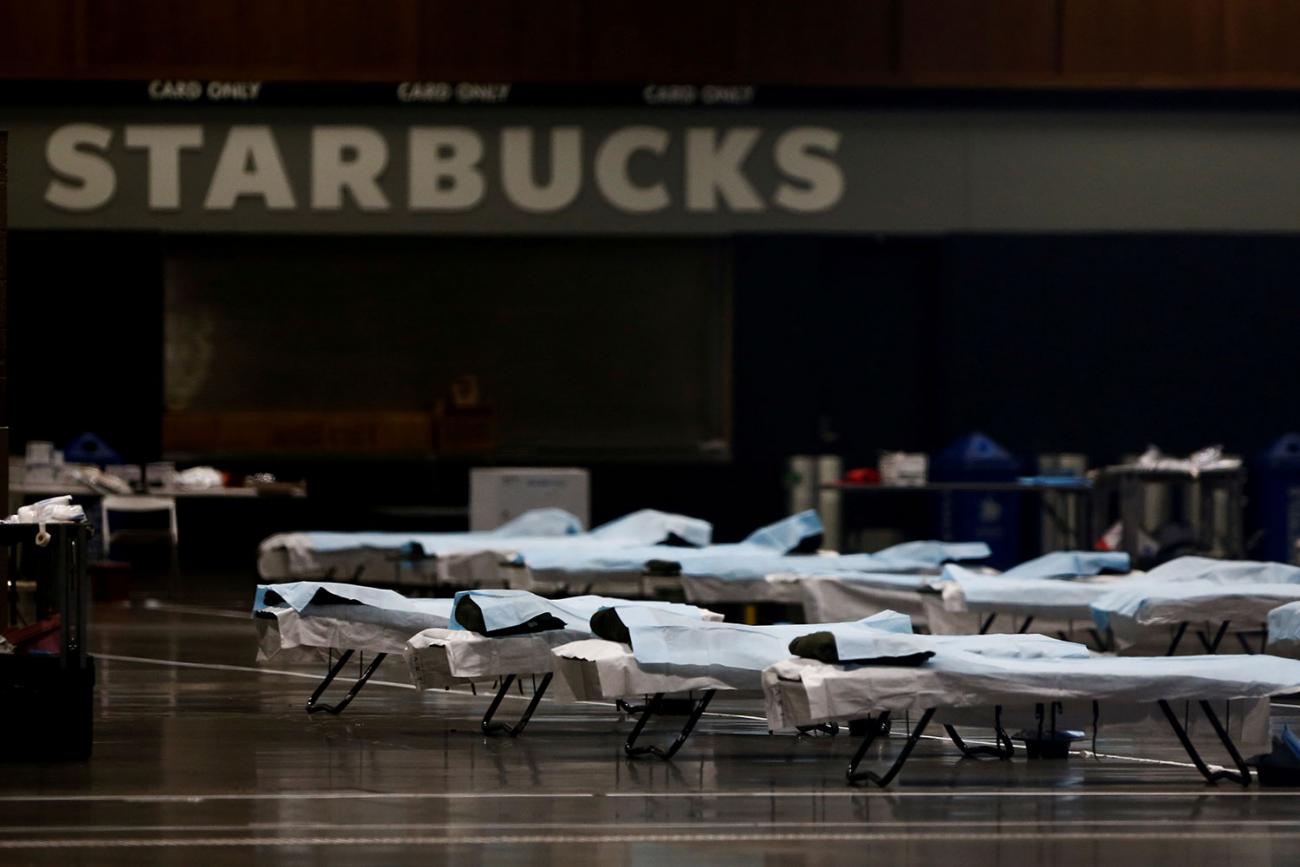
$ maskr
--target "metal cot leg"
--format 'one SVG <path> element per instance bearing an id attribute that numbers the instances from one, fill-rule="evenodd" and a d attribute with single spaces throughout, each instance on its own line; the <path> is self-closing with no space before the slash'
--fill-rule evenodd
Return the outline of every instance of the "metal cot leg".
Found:
<path id="1" fill-rule="evenodd" d="M 1158 704 L 1178 739 L 1202 776 L 1210 783 L 1214 784 L 1221 780 L 1228 780 L 1248 787 L 1251 781 L 1251 772 L 1208 701 L 1200 701 L 1199 705 L 1220 740 L 1237 766 L 1237 771 L 1220 770 L 1212 772 L 1201 756 L 1167 701 L 1161 699 Z"/>
<path id="2" fill-rule="evenodd" d="M 833 736 L 837 735 L 839 731 L 839 726 L 837 722 L 833 721 L 815 725 L 796 727 L 800 735 L 816 736 L 818 735 Z"/>
<path id="3" fill-rule="evenodd" d="M 705 690 L 699 699 L 690 703 L 689 710 L 684 712 L 687 718 L 681 730 L 667 749 L 662 749 L 656 746 L 636 747 L 636 742 L 651 717 L 657 713 L 661 715 L 673 714 L 680 703 L 671 703 L 663 697 L 662 693 L 656 694 L 642 711 L 624 746 L 625 755 L 631 758 L 649 755 L 666 761 L 671 759 L 684 744 L 713 697 L 715 690 Z"/>
<path id="4" fill-rule="evenodd" d="M 1164 656 L 1170 656 L 1174 655 L 1188 627 L 1188 622 L 1186 621 L 1180 623 L 1171 642 Z"/>
<path id="5" fill-rule="evenodd" d="M 1221 624 L 1213 640 L 1209 640 L 1205 632 L 1198 630 L 1197 635 L 1206 651 L 1210 654 L 1215 654 L 1222 640 L 1229 628 L 1230 622 L 1225 620 Z"/>
<path id="6" fill-rule="evenodd" d="M 343 652 L 308 700 L 306 707 L 307 713 L 312 714 L 324 711 L 332 715 L 338 715 L 353 701 L 386 657 L 386 653 L 376 654 L 371 663 L 367 666 L 342 699 L 335 705 L 319 703 L 321 697 L 351 657 L 354 652 L 350 649 Z"/>
<path id="7" fill-rule="evenodd" d="M 969 747 L 957 732 L 954 726 L 945 724 L 944 728 L 950 739 L 962 754 L 964 758 L 993 757 L 1002 760 L 1008 760 L 1014 756 L 1014 745 L 1001 723 L 1002 706 L 996 706 L 995 711 L 995 724 L 994 729 L 997 746 L 987 746 Z"/>
<path id="8" fill-rule="evenodd" d="M 889 719 L 889 712 L 882 713 L 876 720 L 876 725 L 871 728 L 851 760 L 846 775 L 847 782 L 852 786 L 869 781 L 882 788 L 888 785 L 897 775 L 915 747 L 935 712 L 934 707 L 925 711 L 917 725 L 909 735 L 907 740 L 894 762 L 882 776 L 870 771 L 859 772 L 858 768 L 867 751 L 878 736 Z"/>
<path id="9" fill-rule="evenodd" d="M 493 718 L 516 676 L 512 674 L 505 677 L 481 721 L 481 729 L 484 735 L 504 734 L 510 737 L 517 737 L 522 734 L 545 693 L 553 677 L 553 673 L 547 672 L 535 688 L 533 695 L 517 723 L 513 725 L 493 722 Z"/>

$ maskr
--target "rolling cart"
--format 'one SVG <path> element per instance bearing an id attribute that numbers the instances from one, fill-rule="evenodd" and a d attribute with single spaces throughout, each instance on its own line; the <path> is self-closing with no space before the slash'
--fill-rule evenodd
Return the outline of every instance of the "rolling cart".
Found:
<path id="1" fill-rule="evenodd" d="M 1093 526 L 1102 529 L 1118 518 L 1122 525 L 1119 550 L 1129 552 L 1136 568 L 1147 568 L 1173 555 L 1193 553 L 1235 560 L 1244 556 L 1243 512 L 1246 475 L 1243 468 L 1211 469 L 1194 474 L 1185 471 L 1118 466 L 1097 470 L 1094 481 Z M 1181 527 L 1186 535 L 1174 540 L 1180 547 L 1172 551 L 1173 543 L 1160 539 L 1161 525 Z M 1154 552 L 1143 551 L 1143 537 L 1151 538 L 1160 548 Z"/>
<path id="2" fill-rule="evenodd" d="M 50 523 L 43 526 L 32 524 L 0 524 L 0 547 L 5 551 L 4 596 L 0 621 L 9 635 L 26 635 L 31 643 L 20 643 L 16 652 L 0 654 L 0 761 L 88 760 L 92 751 L 94 663 L 86 648 L 86 621 L 89 610 L 89 589 L 86 574 L 86 553 L 91 530 L 84 524 Z M 20 583 L 34 590 L 30 595 L 19 593 Z"/>

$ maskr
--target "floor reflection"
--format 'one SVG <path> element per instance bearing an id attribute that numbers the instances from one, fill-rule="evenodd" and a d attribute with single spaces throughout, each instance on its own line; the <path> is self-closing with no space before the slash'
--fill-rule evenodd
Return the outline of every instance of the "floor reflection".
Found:
<path id="1" fill-rule="evenodd" d="M 484 738 L 478 726 L 489 696 L 399 689 L 400 666 L 385 669 L 341 717 L 308 716 L 302 708 L 321 666 L 289 663 L 258 671 L 253 628 L 246 619 L 115 609 L 97 612 L 96 649 L 102 654 L 94 760 L 85 765 L 0 766 L 0 863 L 99 863 L 115 860 L 211 865 L 265 860 L 288 864 L 455 862 L 459 864 L 761 863 L 820 866 L 878 861 L 896 866 L 959 860 L 961 867 L 1172 863 L 1244 866 L 1300 862 L 1300 791 L 1205 787 L 1172 737 L 1146 739 L 1102 731 L 1103 753 L 1170 762 L 1153 764 L 1121 759 L 1046 761 L 963 760 L 945 739 L 923 740 L 894 788 L 855 791 L 844 786 L 843 771 L 858 741 L 848 736 L 801 738 L 768 735 L 762 723 L 733 716 L 761 714 L 759 707 L 720 700 L 673 762 L 627 760 L 621 749 L 631 723 L 607 706 L 543 703 L 522 738 Z M 889 761 L 901 740 L 884 741 L 872 761 Z M 1276 719 L 1297 721 L 1300 710 L 1279 702 Z"/>

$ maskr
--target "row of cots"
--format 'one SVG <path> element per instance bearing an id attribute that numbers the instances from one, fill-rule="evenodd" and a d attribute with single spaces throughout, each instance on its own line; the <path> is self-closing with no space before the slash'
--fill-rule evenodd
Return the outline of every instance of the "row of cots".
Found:
<path id="1" fill-rule="evenodd" d="M 739 543 L 714 545 L 711 525 L 696 518 L 644 510 L 584 533 L 575 517 L 555 508 L 531 512 L 496 530 L 484 533 L 297 533 L 272 536 L 260 546 L 259 569 L 264 580 L 322 579 L 361 582 L 436 592 L 441 588 L 498 587 L 530 590 L 548 596 L 581 593 L 652 599 L 674 594 L 696 605 L 770 602 L 801 605 L 805 622 L 858 619 L 887 609 L 909 614 L 917 625 L 939 634 L 1029 630 L 1085 638 L 1101 648 L 1130 647 L 1160 630 L 1171 654 L 1190 633 L 1213 653 L 1229 634 L 1247 650 L 1261 648 L 1270 611 L 1300 599 L 1300 569 L 1283 564 L 1235 563 L 1192 557 L 1180 558 L 1146 573 L 1131 572 L 1126 554 L 1114 552 L 1055 552 L 999 574 L 962 565 L 989 556 L 984 543 L 911 542 L 871 554 L 828 554 L 816 551 L 822 528 L 816 514 L 808 511 L 758 530 Z"/>
<path id="2" fill-rule="evenodd" d="M 1037 634 L 916 635 L 910 617 L 889 610 L 849 622 L 755 626 L 727 623 L 707 609 L 687 604 L 593 596 L 547 599 L 528 591 L 496 589 L 465 590 L 448 599 L 412 599 L 390 590 L 343 583 L 297 582 L 260 586 L 254 608 L 264 658 L 303 647 L 339 655 L 308 702 L 308 712 L 343 712 L 389 654 L 402 653 L 417 688 L 450 689 L 491 683 L 498 687 L 480 724 L 485 734 L 521 735 L 546 691 L 559 701 L 611 701 L 637 718 L 625 745 L 627 755 L 670 759 L 682 747 L 717 692 L 762 698 L 771 731 L 825 732 L 847 722 L 864 736 L 847 773 L 850 782 L 890 783 L 929 724 L 938 722 L 963 754 L 989 753 L 1009 759 L 1015 748 L 1007 729 L 1017 727 L 1030 755 L 1063 754 L 1087 727 L 1096 735 L 1101 721 L 1143 732 L 1152 721 L 1169 725 L 1206 780 L 1251 781 L 1246 755 L 1267 754 L 1260 772 L 1300 757 L 1300 744 L 1285 731 L 1277 744 L 1271 738 L 1269 697 L 1300 691 L 1300 662 L 1272 655 L 1118 656 L 1092 653 L 1085 645 Z M 900 714 L 914 721 L 892 765 L 882 773 L 859 769 L 870 747 Z M 336 704 L 323 704 L 324 692 L 357 653 L 371 653 L 370 663 Z M 639 744 L 649 719 L 668 714 L 685 717 L 674 741 L 663 747 Z M 503 724 L 494 718 L 514 685 L 526 679 L 535 687 L 517 723 Z M 1221 562 L 1223 586 L 1249 586 L 1249 573 L 1281 565 Z M 1194 745 L 1197 738 L 1217 738 L 1236 769 L 1211 768 Z M 989 727 L 996 733 L 994 746 L 970 747 L 955 730 L 962 725 Z"/>

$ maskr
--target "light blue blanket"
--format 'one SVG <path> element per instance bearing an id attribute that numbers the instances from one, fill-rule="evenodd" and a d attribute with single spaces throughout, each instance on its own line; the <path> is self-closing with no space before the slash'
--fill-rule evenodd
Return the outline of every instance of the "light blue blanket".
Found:
<path id="1" fill-rule="evenodd" d="M 1047 655 L 1088 656 L 1086 646 L 1037 635 L 937 636 L 912 634 L 910 617 L 889 610 L 855 622 L 761 626 L 721 623 L 692 622 L 621 609 L 619 614 L 631 637 L 632 651 L 638 663 L 647 665 L 692 666 L 714 666 L 758 672 L 774 663 L 792 656 L 789 646 L 794 639 L 825 631 L 834 635 L 841 659 L 875 659 L 898 658 L 953 650 L 1028 658 Z"/>
<path id="2" fill-rule="evenodd" d="M 1121 657 L 1111 656 L 1027 658 L 955 651 L 939 654 L 918 668 L 895 669 L 881 666 L 830 665 L 804 660 L 787 660 L 773 665 L 764 675 L 765 685 L 802 680 L 818 707 L 835 707 L 842 718 L 885 709 L 917 711 L 935 707 L 979 707 L 1052 701 L 1111 702 L 1151 704 L 1159 700 L 1178 701 L 1252 699 L 1300 691 L 1300 661 L 1262 655 L 1181 656 L 1169 657 Z"/>
<path id="3" fill-rule="evenodd" d="M 1130 570 L 1130 556 L 1125 552 L 1057 551 L 1052 552 L 1020 564 L 1003 573 L 1004 577 L 1072 580 L 1077 578 L 1094 576 L 1104 573 L 1124 573 Z"/>
<path id="4" fill-rule="evenodd" d="M 932 586 L 941 591 L 945 584 L 954 584 L 961 589 L 961 597 L 967 609 L 1074 619 L 1091 619 L 1091 604 L 1106 597 L 1125 581 L 1140 579 L 1123 579 L 1104 581 L 1074 581 L 1039 578 L 1017 578 L 1006 575 L 985 575 L 964 570 L 956 571 L 949 568 L 941 579 L 936 579 Z"/>
<path id="5" fill-rule="evenodd" d="M 873 554 L 795 555 L 780 555 L 715 554 L 713 549 L 704 549 L 679 559 L 683 576 L 718 578 L 731 581 L 764 580 L 770 575 L 783 574 L 836 577 L 852 580 L 860 576 L 864 582 L 871 583 L 871 576 L 886 574 L 915 574 L 935 571 L 946 561 L 980 559 L 989 555 L 989 547 L 984 543 L 951 543 L 925 541 L 901 544 Z"/>
<path id="6" fill-rule="evenodd" d="M 822 533 L 822 525 L 815 512 L 807 511 L 759 529 L 740 543 L 710 545 L 699 549 L 664 545 L 629 545 L 618 547 L 583 546 L 546 546 L 524 545 L 519 547 L 517 561 L 536 572 L 603 573 L 643 573 L 652 559 L 681 565 L 684 572 L 690 564 L 700 563 L 727 569 L 730 574 L 753 575 L 753 570 L 780 561 L 791 550 Z"/>
<path id="7" fill-rule="evenodd" d="M 1265 623 L 1269 611 L 1288 602 L 1300 601 L 1300 583 L 1256 583 L 1244 581 L 1228 582 L 1202 579 L 1198 580 L 1166 581 L 1137 580 L 1120 585 L 1091 605 L 1094 620 L 1100 630 L 1112 629 L 1117 637 L 1131 641 L 1141 627 L 1178 624 L 1184 622 L 1236 622 L 1244 629 Z"/>
<path id="8" fill-rule="evenodd" d="M 253 608 L 254 614 L 267 609 L 288 607 L 305 617 L 324 616 L 386 626 L 401 630 L 409 630 L 412 635 L 427 628 L 448 628 L 452 611 L 452 599 L 411 599 L 389 590 L 353 584 L 305 581 L 257 586 Z"/>
<path id="9" fill-rule="evenodd" d="M 588 534 L 590 539 L 596 542 L 617 545 L 640 545 L 660 543 L 675 539 L 697 547 L 707 546 L 712 541 L 712 526 L 709 522 L 687 516 L 646 509 L 635 512 L 595 528 Z"/>
<path id="10" fill-rule="evenodd" d="M 822 525 L 814 512 L 804 512 L 754 532 L 741 543 L 713 545 L 698 549 L 662 546 L 629 547 L 614 551 L 572 547 L 522 547 L 518 560 L 537 573 L 644 573 L 651 560 L 672 564 L 684 577 L 718 579 L 726 581 L 762 581 L 774 574 L 816 575 L 862 573 L 909 573 L 935 571 L 946 561 L 980 559 L 990 555 L 986 543 L 907 542 L 875 553 L 820 555 L 790 553 L 822 533 Z"/>
<path id="11" fill-rule="evenodd" d="M 458 592 L 453 600 L 450 629 L 466 629 L 455 617 L 455 605 L 465 598 L 471 598 L 482 614 L 485 631 L 491 633 L 520 626 L 543 615 L 551 615 L 563 623 L 565 629 L 590 634 L 590 618 L 603 608 L 647 608 L 668 612 L 688 620 L 694 620 L 711 615 L 707 610 L 686 604 L 655 601 L 630 600 L 594 595 L 577 596 L 558 599 L 547 599 L 527 591 L 517 590 L 471 590 Z"/>
<path id="12" fill-rule="evenodd" d="M 1293 602 L 1278 607 L 1270 611 L 1268 617 L 1268 645 L 1288 643 L 1293 644 L 1300 643 L 1300 602 Z"/>
<path id="13" fill-rule="evenodd" d="M 1147 572 L 1147 578 L 1154 582 L 1177 581 L 1205 581 L 1224 584 L 1231 583 L 1283 584 L 1300 583 L 1300 567 L 1278 562 L 1270 562 L 1216 559 L 1197 556 L 1187 556 L 1174 559 Z"/>
<path id="14" fill-rule="evenodd" d="M 585 533 L 577 517 L 558 509 L 531 510 L 492 531 L 449 533 L 341 532 L 312 531 L 304 534 L 312 550 L 320 553 L 367 548 L 390 550 L 417 544 L 430 557 L 487 550 L 513 551 L 535 546 L 565 550 L 582 545 L 611 549 L 642 545 L 654 545 L 674 538 L 696 545 L 707 545 L 711 538 L 712 528 L 708 522 L 686 516 L 649 510 L 635 512 Z"/>

